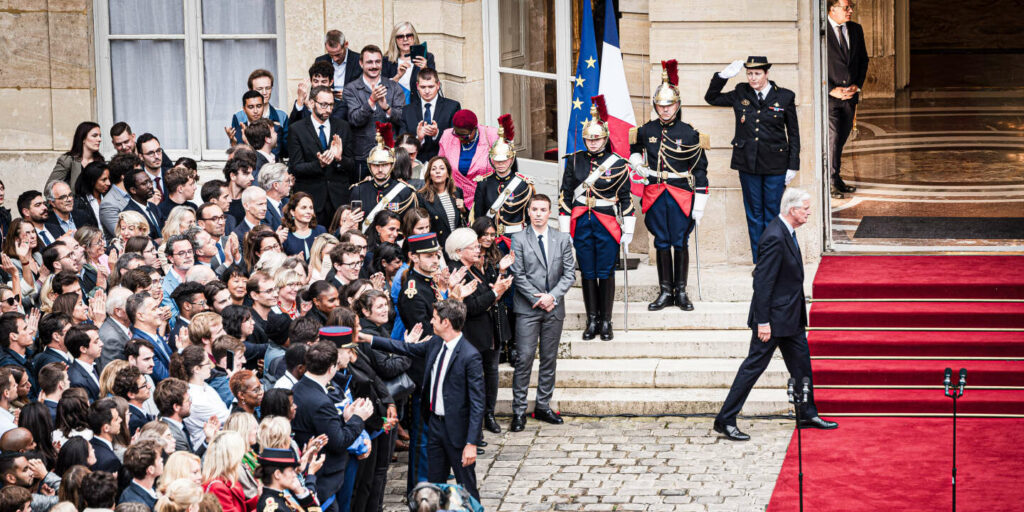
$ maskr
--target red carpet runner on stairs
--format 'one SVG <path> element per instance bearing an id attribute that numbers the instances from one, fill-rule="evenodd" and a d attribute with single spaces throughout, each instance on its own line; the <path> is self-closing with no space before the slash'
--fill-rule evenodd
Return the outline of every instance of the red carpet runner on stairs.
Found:
<path id="1" fill-rule="evenodd" d="M 951 509 L 952 400 L 943 395 L 943 368 L 968 369 L 966 393 L 959 401 L 957 503 L 962 510 L 1024 511 L 1024 444 L 1017 439 L 1024 430 L 1024 257 L 1000 256 L 827 256 L 822 260 L 814 280 L 808 339 L 814 372 L 815 400 L 822 416 L 840 421 L 835 431 L 803 430 L 805 510 L 819 511 L 927 511 Z M 794 432 L 768 511 L 798 511 L 797 441 Z"/>
<path id="2" fill-rule="evenodd" d="M 1024 256 L 824 256 L 814 279 L 808 339 L 812 361 L 817 404 L 821 415 L 949 415 L 952 402 L 941 391 L 943 368 L 968 368 L 967 391 L 960 403 L 960 413 L 967 415 L 1024 415 Z"/>

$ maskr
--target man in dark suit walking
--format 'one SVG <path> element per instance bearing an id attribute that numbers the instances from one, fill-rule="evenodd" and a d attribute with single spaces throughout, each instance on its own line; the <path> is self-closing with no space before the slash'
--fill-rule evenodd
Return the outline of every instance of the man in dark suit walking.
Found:
<path id="1" fill-rule="evenodd" d="M 451 128 L 454 115 L 461 107 L 459 102 L 440 96 L 440 80 L 437 71 L 428 67 L 418 73 L 416 84 L 416 94 L 411 95 L 410 103 L 403 108 L 402 115 L 402 127 L 401 132 L 413 133 L 419 141 L 421 146 L 417 156 L 418 160 L 425 163 L 438 154 L 439 150 L 438 142 L 444 130 Z"/>
<path id="2" fill-rule="evenodd" d="M 88 423 L 94 435 L 90 441 L 97 461 L 89 468 L 94 471 L 105 471 L 116 475 L 121 469 L 122 463 L 114 453 L 112 444 L 113 436 L 120 432 L 123 419 L 119 416 L 114 399 L 110 398 L 104 398 L 93 403 L 88 415 Z"/>
<path id="3" fill-rule="evenodd" d="M 795 230 L 807 222 L 810 211 L 810 195 L 803 190 L 791 188 L 784 193 L 781 203 L 781 214 L 767 226 L 758 245 L 759 257 L 754 273 L 753 293 L 747 325 L 753 330 L 749 353 L 740 367 L 727 397 L 714 422 L 714 430 L 732 440 L 745 441 L 751 438 L 736 427 L 736 419 L 750 391 L 771 360 L 776 347 L 780 349 L 791 375 L 798 383 L 811 376 L 811 365 L 806 336 L 807 316 L 803 287 L 804 273 L 803 262 Z M 800 428 L 834 429 L 838 424 L 820 418 L 813 400 L 813 392 L 801 406 Z"/>
<path id="4" fill-rule="evenodd" d="M 850 21 L 854 9 L 852 0 L 828 0 L 828 21 L 829 29 L 826 35 L 827 42 L 829 121 L 829 147 L 831 162 L 832 196 L 842 198 L 842 194 L 854 192 L 855 188 L 845 184 L 840 175 L 842 151 L 852 129 L 860 91 L 865 81 L 869 58 L 867 53 L 863 29 L 858 23 Z"/>
<path id="5" fill-rule="evenodd" d="M 292 190 L 309 193 L 317 207 L 316 216 L 328 223 L 337 208 L 348 203 L 350 184 L 356 181 L 357 172 L 355 167 L 353 137 L 346 121 L 330 116 L 334 106 L 332 90 L 326 87 L 314 87 L 311 93 L 313 111 L 311 116 L 297 122 L 289 131 L 288 151 L 289 155 L 289 170 L 296 179 Z"/>
<path id="6" fill-rule="evenodd" d="M 297 413 L 292 423 L 295 441 L 304 446 L 311 439 L 325 434 L 328 440 L 322 445 L 318 445 L 320 452 L 326 456 L 325 463 L 317 475 L 317 496 L 325 512 L 336 512 L 337 506 L 335 495 L 342 487 L 349 455 L 347 449 L 359 436 L 363 429 L 364 423 L 373 413 L 373 404 L 366 399 L 359 399 L 347 405 L 340 412 L 338 406 L 329 396 L 329 388 L 333 389 L 331 382 L 339 368 L 339 351 L 333 343 L 319 342 L 308 348 L 305 361 L 306 373 L 294 386 L 292 390 Z"/>
<path id="7" fill-rule="evenodd" d="M 466 316 L 466 305 L 454 298 L 435 303 L 431 324 L 435 336 L 420 344 L 378 337 L 372 338 L 373 348 L 425 360 L 426 368 L 421 387 L 424 412 L 427 418 L 428 482 L 445 484 L 450 472 L 454 474 L 458 483 L 479 500 L 475 470 L 477 448 L 482 440 L 481 433 L 484 410 L 484 388 L 482 358 L 476 348 L 461 335 Z"/>

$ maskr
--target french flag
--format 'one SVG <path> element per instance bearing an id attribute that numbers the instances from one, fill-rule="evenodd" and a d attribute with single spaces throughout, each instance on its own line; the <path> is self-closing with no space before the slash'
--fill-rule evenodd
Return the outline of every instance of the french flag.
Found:
<path id="1" fill-rule="evenodd" d="M 628 89 L 620 47 L 613 2 L 605 2 L 606 8 L 604 34 L 600 71 L 599 94 L 603 95 L 607 105 L 611 147 L 613 152 L 628 160 L 630 154 L 628 136 L 629 130 L 637 125 Z M 635 195 L 642 195 L 644 186 L 634 181 L 631 186 L 631 192 Z"/>

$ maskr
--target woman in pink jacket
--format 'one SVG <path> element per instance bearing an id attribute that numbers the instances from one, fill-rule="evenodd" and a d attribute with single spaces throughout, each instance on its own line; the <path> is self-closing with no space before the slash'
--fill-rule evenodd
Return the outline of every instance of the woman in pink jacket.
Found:
<path id="1" fill-rule="evenodd" d="M 454 168 L 453 177 L 456 185 L 462 190 L 466 208 L 471 210 L 477 183 L 475 178 L 491 170 L 488 156 L 490 149 L 498 139 L 497 129 L 478 124 L 477 116 L 470 110 L 463 109 L 455 113 L 452 123 L 453 127 L 445 130 L 439 141 L 439 155 L 447 158 Z"/>

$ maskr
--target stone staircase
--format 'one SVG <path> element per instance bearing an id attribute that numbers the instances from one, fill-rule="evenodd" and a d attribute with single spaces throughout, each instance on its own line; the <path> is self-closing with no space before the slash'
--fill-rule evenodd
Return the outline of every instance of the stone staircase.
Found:
<path id="1" fill-rule="evenodd" d="M 617 272 L 616 302 L 613 311 L 614 341 L 581 340 L 586 318 L 580 288 L 574 288 L 567 297 L 567 313 L 559 353 L 556 388 L 552 407 L 566 415 L 625 415 L 704 414 L 717 412 L 749 347 L 750 331 L 746 326 L 751 286 L 750 267 L 725 267 L 704 269 L 701 276 L 703 300 L 698 302 L 695 270 L 691 268 L 689 290 L 696 309 L 687 313 L 674 306 L 657 312 L 647 311 L 647 305 L 657 294 L 656 269 L 642 263 L 629 277 L 629 332 L 624 332 L 623 281 L 622 272 Z M 776 355 L 750 395 L 743 411 L 744 415 L 783 414 L 790 410 L 785 390 L 788 373 L 780 355 Z M 510 414 L 513 370 L 508 364 L 501 364 L 497 410 L 501 414 Z M 529 397 L 532 409 L 537 375 L 537 364 L 535 360 Z M 808 268 L 808 276 L 813 276 L 814 268 Z"/>

